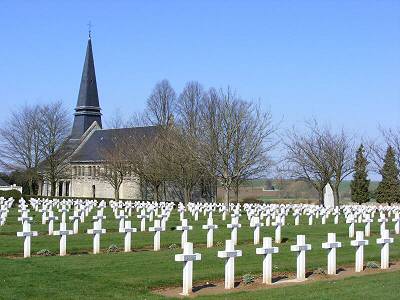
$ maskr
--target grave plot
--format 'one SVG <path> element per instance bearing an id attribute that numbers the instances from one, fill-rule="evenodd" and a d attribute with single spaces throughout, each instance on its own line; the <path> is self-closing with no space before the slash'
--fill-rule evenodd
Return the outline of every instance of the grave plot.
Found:
<path id="1" fill-rule="evenodd" d="M 320 280 L 337 280 L 355 275 L 356 267 L 359 275 L 381 272 L 392 272 L 399 275 L 400 245 L 396 230 L 399 207 L 345 206 L 329 209 L 313 205 L 233 205 L 228 208 L 221 205 L 196 204 L 192 203 L 186 206 L 164 203 L 83 201 L 39 199 L 20 201 L 2 199 L 1 204 L 2 217 L 5 221 L 0 228 L 0 258 L 5 271 L 18 281 L 27 280 L 28 275 L 55 279 L 51 282 L 67 282 L 65 289 L 71 288 L 67 295 L 95 295 L 99 299 L 109 297 L 157 299 L 160 293 L 169 296 L 218 294 L 222 297 L 228 291 L 251 290 L 261 288 L 284 288 L 299 281 L 308 285 Z M 43 284 L 31 287 L 29 292 L 45 299 L 60 291 L 45 280 Z M 27 292 L 25 286 L 18 285 L 9 287 L 0 294 L 11 290 L 18 294 L 17 288 Z M 354 228 L 354 238 L 350 237 L 349 226 Z M 43 274 L 43 268 L 56 275 Z M 48 227 L 52 222 L 51 235 Z M 365 234 L 368 225 L 369 237 Z"/>

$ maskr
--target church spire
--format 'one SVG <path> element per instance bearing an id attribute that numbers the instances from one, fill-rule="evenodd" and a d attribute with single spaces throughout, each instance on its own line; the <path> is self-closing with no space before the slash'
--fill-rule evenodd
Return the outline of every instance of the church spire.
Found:
<path id="1" fill-rule="evenodd" d="M 82 75 L 75 114 L 73 126 L 71 134 L 71 139 L 79 139 L 88 128 L 96 121 L 101 128 L 102 125 L 100 108 L 97 87 L 94 63 L 90 30 L 89 35 Z"/>

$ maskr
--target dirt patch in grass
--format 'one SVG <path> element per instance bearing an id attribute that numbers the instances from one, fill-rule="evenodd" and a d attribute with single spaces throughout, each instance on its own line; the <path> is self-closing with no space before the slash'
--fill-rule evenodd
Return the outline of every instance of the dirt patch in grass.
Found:
<path id="1" fill-rule="evenodd" d="M 366 268 L 361 272 L 356 273 L 352 265 L 337 268 L 337 275 L 316 274 L 312 271 L 307 272 L 306 275 L 307 279 L 303 281 L 296 280 L 296 273 L 280 272 L 281 273 L 275 272 L 273 274 L 272 284 L 268 285 L 262 283 L 262 276 L 257 276 L 253 282 L 247 285 L 243 282 L 241 277 L 237 277 L 235 281 L 235 288 L 230 290 L 225 290 L 224 285 L 224 280 L 212 281 L 202 281 L 196 282 L 193 286 L 192 292 L 189 297 L 194 297 L 204 295 L 214 295 L 246 291 L 251 291 L 265 289 L 277 288 L 294 285 L 305 284 L 318 281 L 334 281 L 343 279 L 347 277 L 358 276 L 362 276 L 386 272 L 400 271 L 400 261 L 395 262 L 391 262 L 390 268 L 385 270 L 379 269 L 370 269 Z M 183 288 L 174 286 L 174 287 L 153 290 L 153 293 L 169 297 L 177 297 L 184 298 L 181 294 Z"/>

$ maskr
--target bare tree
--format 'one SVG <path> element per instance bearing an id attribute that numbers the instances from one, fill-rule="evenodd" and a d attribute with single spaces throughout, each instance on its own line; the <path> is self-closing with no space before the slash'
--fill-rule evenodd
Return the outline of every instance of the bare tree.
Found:
<path id="1" fill-rule="evenodd" d="M 330 165 L 333 174 L 329 181 L 333 191 L 335 204 L 336 206 L 339 205 L 340 198 L 339 189 L 340 185 L 345 178 L 353 172 L 354 168 L 354 160 L 355 150 L 353 138 L 345 133 L 343 129 L 338 133 L 334 133 L 328 129 L 323 130 L 318 132 L 324 140 L 326 156 Z"/>
<path id="2" fill-rule="evenodd" d="M 114 113 L 106 122 L 107 127 L 111 129 L 115 129 L 127 127 L 128 124 L 127 123 L 124 119 L 123 115 L 120 110 L 121 109 L 116 109 L 114 112 Z"/>
<path id="3" fill-rule="evenodd" d="M 174 116 L 175 108 L 176 95 L 174 90 L 171 86 L 168 80 L 163 80 L 157 83 L 147 101 L 146 113 L 145 115 L 148 123 L 152 125 L 158 125 L 164 127 L 170 126 L 173 121 Z"/>
<path id="4" fill-rule="evenodd" d="M 272 117 L 270 111 L 264 112 L 261 110 L 260 106 L 253 103 L 246 103 L 242 108 L 243 118 L 239 125 L 235 135 L 233 158 L 234 172 L 235 176 L 234 180 L 235 196 L 235 200 L 238 201 L 239 195 L 239 187 L 244 181 L 261 177 L 272 167 L 272 159 L 270 156 L 271 150 L 277 145 L 272 141 L 272 136 L 276 129 L 272 124 Z"/>
<path id="5" fill-rule="evenodd" d="M 154 135 L 135 136 L 125 139 L 125 145 L 124 147 L 127 151 L 127 158 L 134 174 L 136 174 L 141 184 L 148 184 L 152 187 L 154 194 L 154 199 L 159 202 L 161 198 L 161 193 L 160 189 L 162 185 L 169 176 L 167 173 L 168 171 L 164 164 L 165 160 L 161 159 L 160 153 L 164 148 L 164 142 L 160 137 L 159 133 L 155 133 Z"/>
<path id="6" fill-rule="evenodd" d="M 187 83 L 179 97 L 176 105 L 177 117 L 179 125 L 183 130 L 193 138 L 197 137 L 200 126 L 201 116 L 200 114 L 202 102 L 204 98 L 205 94 L 202 86 L 197 82 L 193 81 Z"/>
<path id="7" fill-rule="evenodd" d="M 181 130 L 180 128 L 171 128 L 168 130 L 164 130 L 162 136 L 163 144 L 164 146 L 159 153 L 159 158 L 165 162 L 163 164 L 168 172 L 170 180 L 178 186 L 183 193 L 183 199 L 186 204 L 192 199 L 192 193 L 195 186 L 200 182 L 203 172 L 198 156 L 198 145 L 196 140 L 186 132 Z"/>
<path id="8" fill-rule="evenodd" d="M 119 201 L 120 188 L 124 180 L 127 176 L 131 174 L 131 167 L 128 159 L 126 153 L 125 145 L 122 137 L 117 135 L 111 137 L 111 139 L 108 144 L 104 146 L 101 150 L 102 152 L 102 156 L 104 160 L 103 169 L 101 173 L 101 177 L 113 187 L 114 191 L 114 197 L 115 201 Z"/>
<path id="9" fill-rule="evenodd" d="M 383 138 L 383 143 L 375 140 L 367 142 L 367 150 L 368 150 L 367 154 L 368 158 L 372 163 L 372 169 L 375 173 L 379 173 L 382 168 L 386 152 L 388 147 L 391 146 L 395 154 L 396 160 L 398 167 L 400 164 L 400 127 L 396 128 L 387 128 L 379 127 L 379 130 Z"/>
<path id="10" fill-rule="evenodd" d="M 323 196 L 324 188 L 329 182 L 334 193 L 334 197 L 335 205 L 338 205 L 340 200 L 339 189 L 341 183 L 347 176 L 353 172 L 353 165 L 354 147 L 353 138 L 349 136 L 342 130 L 338 133 L 334 133 L 330 128 L 326 127 L 320 126 L 316 120 L 306 122 L 307 131 L 301 134 L 293 129 L 287 133 L 285 145 L 287 149 L 286 162 L 288 163 L 287 168 L 292 177 L 311 183 L 318 193 L 320 203 L 323 204 Z"/>
<path id="11" fill-rule="evenodd" d="M 43 178 L 51 184 L 51 195 L 55 196 L 56 187 L 58 180 L 68 175 L 68 160 L 71 154 L 71 150 L 68 144 L 68 139 L 70 131 L 70 121 L 67 112 L 63 107 L 62 101 L 58 101 L 41 107 L 39 114 L 39 129 L 40 150 L 43 161 L 40 166 Z"/>
<path id="12" fill-rule="evenodd" d="M 25 175 L 28 185 L 30 194 L 33 195 L 34 191 L 34 185 L 38 177 L 38 166 L 42 156 L 40 149 L 40 144 L 39 123 L 38 121 L 40 109 L 37 105 L 35 106 L 26 106 L 16 111 L 12 112 L 10 117 L 0 130 L 0 164 L 9 171 L 17 171 Z"/>
<path id="13" fill-rule="evenodd" d="M 230 195 L 230 191 L 235 182 L 239 183 L 246 178 L 261 174 L 266 170 L 267 154 L 268 153 L 267 140 L 270 136 L 271 132 L 270 123 L 270 115 L 262 113 L 257 106 L 252 103 L 241 100 L 229 87 L 226 91 L 211 89 L 205 98 L 201 113 L 202 121 L 201 136 L 200 134 L 202 160 L 210 174 L 216 177 L 221 185 L 224 189 L 224 202 L 229 205 Z"/>
<path id="14" fill-rule="evenodd" d="M 283 168 L 289 173 L 292 178 L 311 183 L 318 193 L 320 203 L 323 204 L 323 196 L 324 188 L 331 178 L 333 173 L 333 171 L 328 161 L 328 158 L 325 149 L 325 141 L 319 134 L 315 132 L 315 126 L 308 126 L 308 131 L 302 134 L 298 133 L 294 128 L 286 133 L 286 137 L 284 142 L 287 149 L 285 158 L 286 164 Z"/>

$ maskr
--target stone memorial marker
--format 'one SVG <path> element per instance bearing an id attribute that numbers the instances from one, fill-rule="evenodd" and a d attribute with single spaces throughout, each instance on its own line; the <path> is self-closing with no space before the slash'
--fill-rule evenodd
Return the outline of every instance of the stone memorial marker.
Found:
<path id="1" fill-rule="evenodd" d="M 332 208 L 335 206 L 334 203 L 334 197 L 332 188 L 330 184 L 329 183 L 325 186 L 324 191 L 324 198 L 323 196 L 324 206 L 326 208 Z"/>

